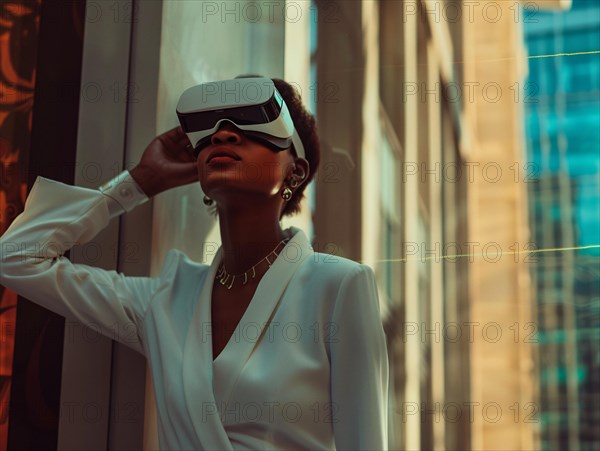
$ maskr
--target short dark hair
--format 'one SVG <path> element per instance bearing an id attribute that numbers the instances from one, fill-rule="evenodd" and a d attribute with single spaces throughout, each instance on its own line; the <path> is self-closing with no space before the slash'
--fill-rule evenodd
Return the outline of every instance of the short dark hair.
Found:
<path id="1" fill-rule="evenodd" d="M 305 183 L 301 184 L 295 191 L 291 199 L 286 203 L 282 212 L 281 216 L 291 216 L 300 212 L 300 203 L 304 197 L 304 190 L 315 176 L 320 163 L 321 151 L 317 128 L 316 119 L 304 106 L 300 95 L 296 89 L 289 83 L 279 78 L 271 78 L 276 88 L 283 98 L 287 106 L 299 136 L 303 144 L 305 152 L 305 158 L 308 162 L 310 171 Z M 260 75 L 246 74 L 236 76 L 238 78 L 264 77 Z"/>

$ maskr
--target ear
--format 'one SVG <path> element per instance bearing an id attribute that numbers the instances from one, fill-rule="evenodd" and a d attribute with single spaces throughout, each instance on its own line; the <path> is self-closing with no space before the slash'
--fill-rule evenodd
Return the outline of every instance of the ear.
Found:
<path id="1" fill-rule="evenodd" d="M 304 183 L 308 178 L 310 174 L 310 165 L 306 159 L 300 157 L 296 157 L 294 162 L 295 166 L 293 173 L 299 180 L 300 184 Z"/>

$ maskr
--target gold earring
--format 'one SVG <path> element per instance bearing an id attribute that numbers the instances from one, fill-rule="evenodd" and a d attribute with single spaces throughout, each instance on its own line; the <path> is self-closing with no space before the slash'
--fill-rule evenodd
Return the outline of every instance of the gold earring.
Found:
<path id="1" fill-rule="evenodd" d="M 285 201 L 289 201 L 291 198 L 293 193 L 291 189 L 286 187 L 283 191 L 281 195 L 282 197 Z"/>

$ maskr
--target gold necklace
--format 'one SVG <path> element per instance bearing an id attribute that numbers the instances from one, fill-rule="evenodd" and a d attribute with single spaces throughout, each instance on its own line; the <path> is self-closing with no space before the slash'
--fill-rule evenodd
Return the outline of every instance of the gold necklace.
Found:
<path id="1" fill-rule="evenodd" d="M 245 285 L 249 279 L 248 274 L 251 270 L 252 274 L 252 278 L 256 278 L 256 274 L 255 267 L 257 266 L 265 260 L 268 262 L 269 268 L 271 267 L 272 263 L 269 259 L 270 254 L 275 254 L 275 259 L 279 254 L 274 251 L 281 245 L 279 244 L 285 243 L 292 238 L 285 238 L 277 244 L 273 250 L 269 254 L 254 265 L 248 270 L 243 273 L 235 275 L 230 274 L 226 271 L 224 263 L 222 263 L 214 279 L 218 281 L 229 290 L 231 289 L 237 276 L 240 278 L 244 275 L 244 280 L 242 285 Z"/>

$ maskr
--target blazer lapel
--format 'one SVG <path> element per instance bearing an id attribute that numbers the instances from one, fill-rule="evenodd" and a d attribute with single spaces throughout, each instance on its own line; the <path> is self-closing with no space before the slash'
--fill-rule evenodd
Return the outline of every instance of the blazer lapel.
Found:
<path id="1" fill-rule="evenodd" d="M 313 250 L 304 232 L 300 229 L 291 227 L 294 234 L 268 270 L 263 276 L 249 305 L 237 326 L 231 339 L 214 362 L 214 390 L 215 398 L 221 407 L 226 407 L 237 380 L 251 354 L 262 338 L 262 332 L 268 324 L 290 280 L 303 261 L 312 254 Z"/>
<path id="2" fill-rule="evenodd" d="M 183 353 L 183 378 L 185 401 L 199 442 L 204 449 L 218 449 L 229 450 L 233 449 L 225 431 L 220 415 L 224 410 L 239 376 L 245 364 L 262 337 L 262 331 L 269 321 L 291 278 L 302 263 L 314 253 L 313 249 L 303 231 L 295 227 L 290 227 L 293 235 L 267 272 L 263 276 L 249 305 L 231 339 L 213 363 L 212 354 L 211 303 L 213 285 L 217 270 L 222 258 L 222 247 L 219 248 L 207 272 L 186 338 Z M 252 338 L 245 327 L 252 323 Z"/>
<path id="3" fill-rule="evenodd" d="M 206 274 L 199 298 L 196 303 L 184 346 L 182 368 L 183 386 L 185 397 L 185 401 L 198 442 L 201 444 L 200 449 L 233 450 L 222 423 L 213 390 L 212 352 L 210 304 L 212 292 L 212 285 L 222 254 L 221 246 L 215 256 Z"/>

